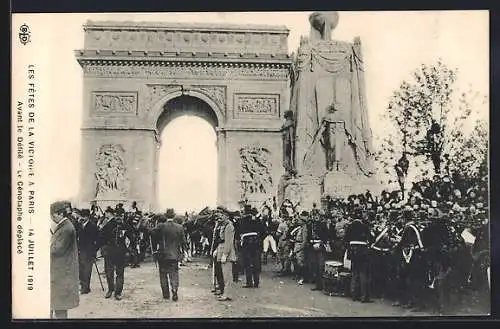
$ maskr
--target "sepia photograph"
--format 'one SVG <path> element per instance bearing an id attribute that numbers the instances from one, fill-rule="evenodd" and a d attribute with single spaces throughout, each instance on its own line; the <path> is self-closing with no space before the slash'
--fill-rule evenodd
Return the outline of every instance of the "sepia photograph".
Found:
<path id="1" fill-rule="evenodd" d="M 471 316 L 491 314 L 489 178 L 489 11 L 379 11 L 104 13 L 12 14 L 12 315 L 14 319 L 308 318 Z"/>

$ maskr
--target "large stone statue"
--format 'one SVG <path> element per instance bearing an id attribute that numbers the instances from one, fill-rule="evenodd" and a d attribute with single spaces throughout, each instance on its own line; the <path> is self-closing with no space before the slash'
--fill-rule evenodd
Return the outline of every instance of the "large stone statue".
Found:
<path id="1" fill-rule="evenodd" d="M 372 134 L 368 119 L 368 112 L 366 104 L 364 72 L 360 38 L 355 38 L 353 43 L 331 40 L 331 33 L 338 23 L 338 14 L 334 12 L 318 12 L 310 15 L 311 33 L 309 38 L 302 38 L 294 67 L 290 109 L 296 114 L 296 137 L 295 141 L 296 159 L 295 167 L 298 175 L 310 181 L 318 180 L 323 182 L 322 190 L 326 194 L 329 189 L 344 190 L 347 194 L 358 187 L 365 191 L 374 182 L 372 162 Z"/>
<path id="2" fill-rule="evenodd" d="M 331 12 L 316 12 L 312 13 L 309 17 L 309 21 L 311 25 L 311 30 L 310 34 L 311 40 L 330 40 L 332 30 L 335 29 L 338 24 L 339 18 L 338 12 L 333 11 Z"/>
<path id="3" fill-rule="evenodd" d="M 292 111 L 286 111 L 284 114 L 285 121 L 281 129 L 282 133 L 283 147 L 283 166 L 287 174 L 291 176 L 295 175 L 295 124 Z"/>

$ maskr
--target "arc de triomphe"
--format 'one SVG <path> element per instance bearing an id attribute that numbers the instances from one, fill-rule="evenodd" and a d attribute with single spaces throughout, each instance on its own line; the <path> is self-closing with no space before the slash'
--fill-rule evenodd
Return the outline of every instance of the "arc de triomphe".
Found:
<path id="1" fill-rule="evenodd" d="M 282 115 L 289 104 L 290 91 L 289 72 L 291 61 L 288 51 L 288 29 L 283 26 L 251 26 L 114 22 L 89 22 L 84 26 L 85 36 L 84 48 L 75 52 L 84 73 L 83 96 L 81 202 L 96 201 L 102 205 L 136 201 L 142 209 L 157 210 L 157 184 L 159 136 L 163 128 L 172 118 L 185 113 L 193 113 L 206 119 L 216 128 L 218 148 L 218 204 L 234 208 L 243 197 L 255 204 L 275 195 L 280 177 L 283 173 L 282 160 L 282 146 L 280 130 Z"/>

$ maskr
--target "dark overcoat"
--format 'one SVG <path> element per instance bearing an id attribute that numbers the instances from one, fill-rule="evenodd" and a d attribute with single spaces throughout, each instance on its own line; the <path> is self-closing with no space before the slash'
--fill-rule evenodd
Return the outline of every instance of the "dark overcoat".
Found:
<path id="1" fill-rule="evenodd" d="M 51 310 L 66 310 L 74 308 L 79 305 L 79 274 L 78 251 L 76 235 L 76 231 L 73 225 L 68 219 L 65 219 L 57 225 L 53 225 L 51 229 L 51 261 L 50 265 L 51 281 Z"/>
<path id="2" fill-rule="evenodd" d="M 170 220 L 165 223 L 160 223 L 152 232 L 152 236 L 154 243 L 158 245 L 159 258 L 167 260 L 174 260 L 181 261 L 183 256 L 183 251 L 187 244 L 183 226 Z"/>

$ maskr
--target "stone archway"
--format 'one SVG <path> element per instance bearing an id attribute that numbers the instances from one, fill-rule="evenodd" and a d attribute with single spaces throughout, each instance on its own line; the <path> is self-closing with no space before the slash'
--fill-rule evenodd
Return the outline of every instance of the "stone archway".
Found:
<path id="1" fill-rule="evenodd" d="M 171 122 L 180 117 L 187 115 L 195 116 L 204 120 L 217 132 L 218 124 L 219 120 L 215 110 L 208 104 L 200 98 L 188 95 L 182 95 L 171 98 L 172 94 L 165 98 L 170 99 L 161 107 L 162 111 L 159 112 L 156 127 L 159 136 L 162 136 L 162 133 Z M 157 148 L 156 160 L 154 164 L 155 168 L 156 176 L 159 177 L 161 164 L 160 153 L 160 145 L 164 143 L 169 143 L 169 140 L 164 140 L 160 138 L 158 142 L 160 144 Z M 224 164 L 219 163 L 225 159 L 219 160 L 219 155 L 221 144 L 219 143 L 216 151 L 218 156 L 217 178 L 222 180 L 222 174 L 219 169 L 224 167 Z M 155 180 L 156 190 L 155 200 L 159 202 L 159 195 L 160 187 L 158 183 L 159 179 Z M 196 132 L 192 132 L 189 136 L 189 138 L 197 139 Z M 221 191 L 217 190 L 217 199 L 219 202 Z M 156 204 L 154 208 L 159 210 L 159 204 Z M 222 184 L 220 182 L 216 185 L 220 188 Z"/>
<path id="2" fill-rule="evenodd" d="M 219 177 L 217 192 L 218 205 L 236 209 L 242 197 L 257 205 L 275 195 L 279 179 L 282 174 L 281 115 L 289 107 L 290 90 L 289 71 L 291 63 L 287 41 L 289 30 L 283 26 L 254 26 L 152 23 L 112 22 L 89 22 L 84 26 L 86 47 L 76 52 L 76 57 L 83 70 L 84 76 L 82 137 L 81 202 L 95 201 L 103 206 L 136 201 L 141 209 L 155 210 L 159 123 L 165 115 L 164 105 L 175 99 L 192 97 L 207 105 L 211 109 L 201 113 L 212 113 L 206 117 L 216 127 Z"/>

